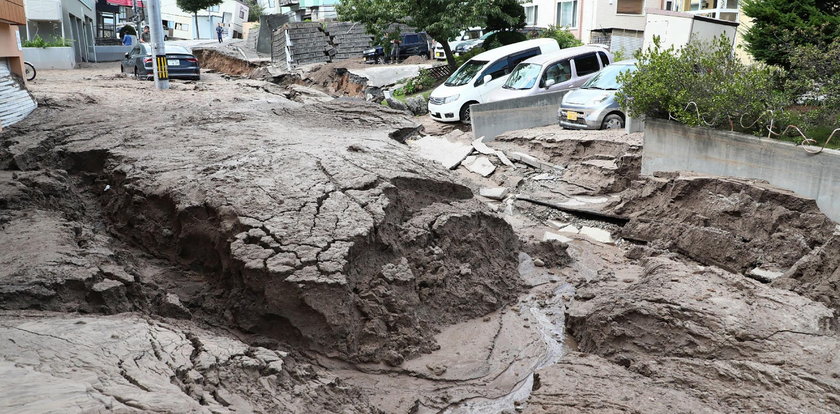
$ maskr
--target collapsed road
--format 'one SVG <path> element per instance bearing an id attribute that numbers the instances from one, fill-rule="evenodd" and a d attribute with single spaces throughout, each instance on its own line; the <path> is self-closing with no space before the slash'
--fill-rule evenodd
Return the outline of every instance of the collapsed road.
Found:
<path id="1" fill-rule="evenodd" d="M 258 412 L 335 413 L 794 412 L 840 412 L 840 352 L 838 228 L 809 200 L 758 182 L 683 174 L 639 176 L 641 136 L 612 132 L 565 132 L 552 127 L 506 133 L 484 149 L 461 131 L 429 135 L 418 118 L 359 99 L 335 98 L 307 87 L 205 73 L 202 82 L 173 83 L 171 92 L 149 94 L 148 84 L 117 76 L 113 64 L 79 70 L 46 72 L 32 88 L 40 106 L 32 116 L 0 134 L 0 310 L 0 408 L 12 412 Z M 466 154 L 449 170 L 418 148 L 442 140 Z"/>

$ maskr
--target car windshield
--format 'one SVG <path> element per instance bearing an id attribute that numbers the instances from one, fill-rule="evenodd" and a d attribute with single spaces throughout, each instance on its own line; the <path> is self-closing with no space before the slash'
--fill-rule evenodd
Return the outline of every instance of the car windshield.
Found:
<path id="1" fill-rule="evenodd" d="M 621 86 L 617 80 L 618 75 L 627 71 L 636 71 L 636 65 L 623 65 L 612 65 L 608 66 L 598 73 L 584 84 L 581 88 L 584 89 L 592 89 L 615 90 Z"/>
<path id="2" fill-rule="evenodd" d="M 459 86 L 464 85 L 470 82 L 488 62 L 486 61 L 470 60 L 463 65 L 454 73 L 449 77 L 445 83 L 446 86 Z"/>
<path id="3" fill-rule="evenodd" d="M 542 66 L 538 64 L 519 63 L 513 71 L 507 80 L 503 87 L 507 89 L 512 89 L 521 90 L 530 89 L 535 85 L 541 70 Z"/>

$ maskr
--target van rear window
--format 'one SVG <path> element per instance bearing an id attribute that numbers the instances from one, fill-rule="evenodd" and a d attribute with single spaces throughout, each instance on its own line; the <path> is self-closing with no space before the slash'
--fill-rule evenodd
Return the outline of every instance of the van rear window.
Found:
<path id="1" fill-rule="evenodd" d="M 590 54 L 574 58 L 576 72 L 578 76 L 584 76 L 599 71 L 600 69 L 599 63 L 595 53 Z"/>

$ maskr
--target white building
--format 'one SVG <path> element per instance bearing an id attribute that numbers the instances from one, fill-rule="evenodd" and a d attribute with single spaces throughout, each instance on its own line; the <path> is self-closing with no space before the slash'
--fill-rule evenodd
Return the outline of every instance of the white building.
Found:
<path id="1" fill-rule="evenodd" d="M 612 52 L 622 50 L 628 58 L 632 52 L 642 47 L 646 20 L 646 9 L 676 8 L 678 2 L 674 0 L 533 0 L 522 4 L 526 13 L 526 25 L 540 27 L 557 26 L 566 28 L 584 43 L 596 43 L 609 45 Z"/>
<path id="2" fill-rule="evenodd" d="M 243 38 L 243 24 L 247 22 L 249 10 L 248 6 L 236 0 L 225 0 L 219 5 L 197 12 L 198 27 L 196 27 L 196 16 L 180 9 L 177 5 L 175 0 L 161 0 L 161 16 L 164 26 L 168 31 L 168 37 L 175 39 L 216 39 L 216 27 L 221 23 L 224 29 L 224 39 Z"/>

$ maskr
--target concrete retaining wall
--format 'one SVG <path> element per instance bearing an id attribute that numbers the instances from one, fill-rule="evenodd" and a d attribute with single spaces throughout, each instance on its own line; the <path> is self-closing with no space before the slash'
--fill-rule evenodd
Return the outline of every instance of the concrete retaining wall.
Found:
<path id="1" fill-rule="evenodd" d="M 504 132 L 542 126 L 552 125 L 558 122 L 557 113 L 562 98 L 569 91 L 558 91 L 549 93 L 482 104 L 471 106 L 472 125 L 475 137 L 485 137 L 485 140 L 491 140 Z"/>
<path id="2" fill-rule="evenodd" d="M 778 187 L 793 191 L 803 196 L 815 199 L 821 210 L 834 221 L 840 222 L 840 151 L 826 149 L 821 154 L 810 154 L 794 144 L 733 132 L 691 127 L 673 122 L 649 119 L 646 122 L 642 166 L 642 174 L 651 174 L 657 171 L 692 171 L 705 174 L 765 180 Z"/>
<path id="3" fill-rule="evenodd" d="M 73 69 L 76 65 L 74 52 L 72 47 L 53 47 L 45 48 L 25 47 L 23 50 L 24 60 L 29 61 L 38 70 L 45 69 Z"/>
<path id="4" fill-rule="evenodd" d="M 111 45 L 103 46 L 95 46 L 95 57 L 98 62 L 107 62 L 120 61 L 124 58 L 124 54 L 129 52 L 133 46 Z"/>

